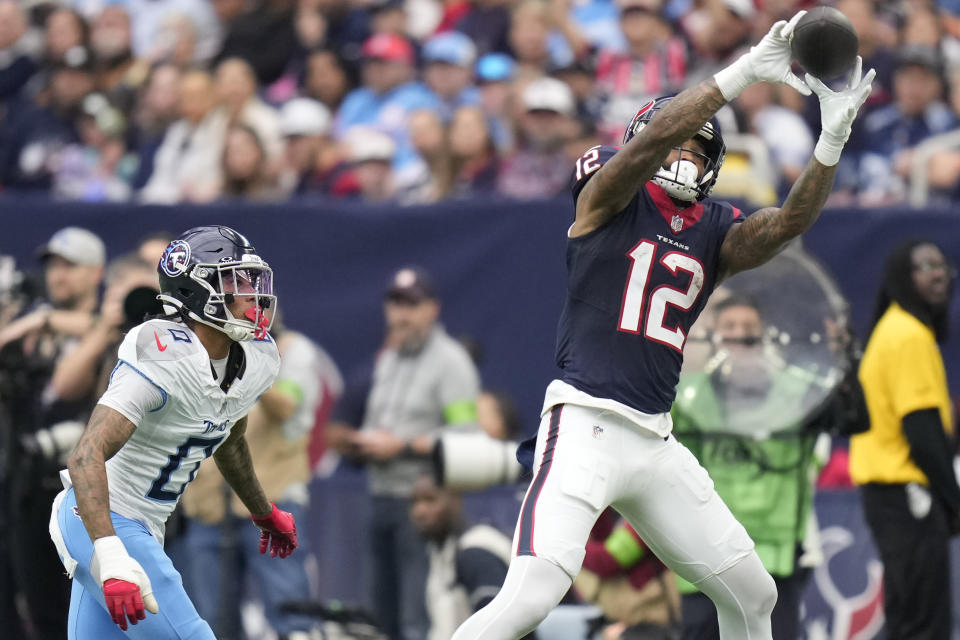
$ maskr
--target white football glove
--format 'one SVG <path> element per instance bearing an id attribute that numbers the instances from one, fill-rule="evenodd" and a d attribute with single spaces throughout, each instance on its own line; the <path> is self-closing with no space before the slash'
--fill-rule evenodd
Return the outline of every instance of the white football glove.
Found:
<path id="1" fill-rule="evenodd" d="M 127 630 L 127 621 L 133 624 L 144 618 L 144 609 L 152 613 L 158 613 L 159 607 L 152 590 L 150 580 L 140 564 L 128 554 L 120 538 L 116 536 L 109 536 L 94 540 L 94 551 L 90 566 L 91 574 L 104 591 L 105 602 L 111 617 L 123 630 Z"/>
<path id="2" fill-rule="evenodd" d="M 837 93 L 833 91 L 812 75 L 806 73 L 806 82 L 819 98 L 821 113 L 821 122 L 822 130 L 813 154 L 819 162 L 826 166 L 837 165 L 843 147 L 850 135 L 852 126 L 860 108 L 871 93 L 871 83 L 876 74 L 873 68 L 862 77 L 862 59 L 858 56 L 846 87 Z"/>
<path id="3" fill-rule="evenodd" d="M 750 85 L 760 81 L 784 83 L 806 96 L 811 94 L 811 89 L 791 71 L 792 56 L 791 42 L 795 25 L 807 11 L 799 11 L 789 22 L 781 20 L 775 23 L 761 41 L 729 66 L 715 74 L 714 78 L 724 97 L 728 102 L 734 99 Z"/>

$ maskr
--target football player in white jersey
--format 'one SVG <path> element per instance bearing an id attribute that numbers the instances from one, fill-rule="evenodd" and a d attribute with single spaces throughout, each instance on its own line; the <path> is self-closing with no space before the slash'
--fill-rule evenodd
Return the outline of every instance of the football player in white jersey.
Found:
<path id="1" fill-rule="evenodd" d="M 169 317 L 149 320 L 134 328 L 123 341 L 110 385 L 95 408 L 83 436 L 61 474 L 65 489 L 54 502 L 49 531 L 68 574 L 73 578 L 68 637 L 72 640 L 121 638 L 214 640 L 214 634 L 187 597 L 180 577 L 162 548 L 165 522 L 204 458 L 213 455 L 221 472 L 248 509 L 261 532 L 260 551 L 284 558 L 297 547 L 295 519 L 268 501 L 253 471 L 244 435 L 246 415 L 259 396 L 272 386 L 279 368 L 279 352 L 267 332 L 275 305 L 271 270 L 244 236 L 224 226 L 193 228 L 169 244 L 158 265 L 162 300 Z"/>

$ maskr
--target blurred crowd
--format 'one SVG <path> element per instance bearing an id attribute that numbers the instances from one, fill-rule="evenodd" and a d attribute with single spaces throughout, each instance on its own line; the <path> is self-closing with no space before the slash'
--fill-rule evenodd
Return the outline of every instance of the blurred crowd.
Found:
<path id="1" fill-rule="evenodd" d="M 60 199 L 92 202 L 197 203 L 234 199 L 277 202 L 298 196 L 412 204 L 492 194 L 517 199 L 552 197 L 565 191 L 574 160 L 590 145 L 619 143 L 625 125 L 647 99 L 676 92 L 711 75 L 757 41 L 772 23 L 814 3 L 791 0 L 0 0 L 0 185 L 4 192 L 40 192 Z M 954 0 L 838 0 L 835 6 L 855 25 L 865 66 L 878 69 L 874 89 L 843 156 L 831 205 L 879 206 L 906 202 L 913 174 L 923 176 L 935 204 L 959 199 L 960 150 L 915 154 L 919 143 L 957 128 L 960 111 L 960 4 Z M 810 158 L 820 124 L 817 104 L 785 86 L 752 86 L 720 114 L 730 152 L 716 194 L 767 205 L 785 192 Z"/>

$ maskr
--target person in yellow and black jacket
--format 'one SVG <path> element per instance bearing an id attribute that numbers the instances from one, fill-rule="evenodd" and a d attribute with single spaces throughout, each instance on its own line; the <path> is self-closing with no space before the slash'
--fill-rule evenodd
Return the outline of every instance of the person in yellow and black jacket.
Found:
<path id="1" fill-rule="evenodd" d="M 945 370 L 938 344 L 946 341 L 949 304 L 955 272 L 940 248 L 930 241 L 911 240 L 896 247 L 886 260 L 882 286 L 877 298 L 873 329 L 858 371 L 870 414 L 870 430 L 851 437 L 850 470 L 853 481 L 860 486 L 865 516 L 884 564 L 884 600 L 887 630 L 889 639 L 950 639 L 951 619 L 949 537 L 960 530 L 960 490 L 952 466 L 954 430 Z"/>

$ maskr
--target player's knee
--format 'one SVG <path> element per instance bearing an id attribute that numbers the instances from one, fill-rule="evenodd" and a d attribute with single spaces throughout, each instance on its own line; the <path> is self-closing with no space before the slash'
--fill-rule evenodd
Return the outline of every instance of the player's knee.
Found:
<path id="1" fill-rule="evenodd" d="M 778 595 L 775 581 L 765 570 L 762 575 L 758 575 L 755 583 L 751 585 L 751 592 L 748 596 L 749 600 L 746 604 L 752 608 L 758 617 L 765 617 L 770 616 L 777 601 Z"/>

